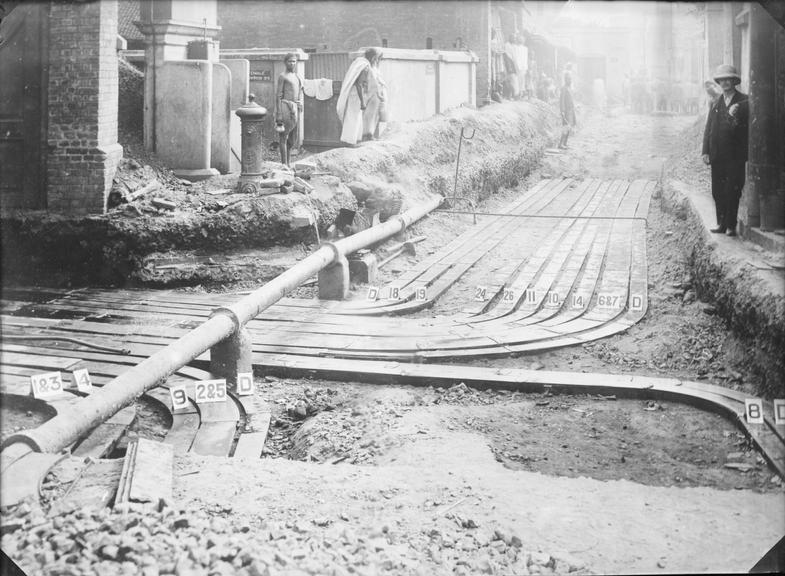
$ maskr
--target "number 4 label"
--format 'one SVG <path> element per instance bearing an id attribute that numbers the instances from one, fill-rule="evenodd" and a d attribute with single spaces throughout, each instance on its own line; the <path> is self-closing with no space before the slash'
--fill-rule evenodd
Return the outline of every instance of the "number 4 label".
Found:
<path id="1" fill-rule="evenodd" d="M 775 399 L 773 401 L 774 407 L 775 425 L 785 425 L 785 399 Z"/>
<path id="2" fill-rule="evenodd" d="M 180 384 L 182 385 L 173 386 L 169 388 L 171 400 L 172 400 L 172 409 L 175 410 L 182 409 L 188 407 L 187 384 Z"/>
<path id="3" fill-rule="evenodd" d="M 745 399 L 745 411 L 747 423 L 754 424 L 764 424 L 763 409 L 763 404 L 761 399 Z"/>
<path id="4" fill-rule="evenodd" d="M 76 384 L 77 389 L 82 392 L 90 393 L 92 390 L 92 384 L 89 373 L 87 369 L 77 369 L 72 372 L 72 382 Z"/>
<path id="5" fill-rule="evenodd" d="M 252 395 L 254 391 L 253 373 L 237 373 L 237 394 L 241 396 Z"/>

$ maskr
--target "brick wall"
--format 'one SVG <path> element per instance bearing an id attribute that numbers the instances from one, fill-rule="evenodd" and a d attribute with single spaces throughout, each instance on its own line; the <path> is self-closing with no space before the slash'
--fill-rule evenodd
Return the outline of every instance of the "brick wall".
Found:
<path id="1" fill-rule="evenodd" d="M 224 0 L 218 3 L 218 23 L 222 28 L 220 39 L 222 48 L 272 48 L 295 47 L 320 51 L 352 51 L 365 46 L 381 46 L 385 40 L 389 48 L 425 49 L 427 39 L 432 38 L 432 48 L 438 50 L 471 49 L 479 58 L 477 69 L 477 101 L 481 103 L 487 95 L 488 61 L 487 0 L 421 1 L 397 0 L 370 0 L 362 2 L 328 1 L 312 2 L 273 0 L 262 2 L 249 2 L 245 0 Z"/>
<path id="2" fill-rule="evenodd" d="M 75 3 L 52 2 L 50 12 L 48 105 L 48 125 L 47 204 L 50 211 L 72 214 L 100 213 L 105 211 L 106 201 L 117 165 L 122 156 L 122 148 L 117 142 L 118 70 L 116 46 L 118 7 L 117 0 L 100 0 Z"/>

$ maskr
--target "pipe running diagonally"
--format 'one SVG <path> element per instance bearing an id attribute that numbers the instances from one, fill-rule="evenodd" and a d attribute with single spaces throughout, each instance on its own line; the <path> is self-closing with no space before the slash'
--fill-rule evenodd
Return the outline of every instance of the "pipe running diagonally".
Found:
<path id="1" fill-rule="evenodd" d="M 168 376 L 231 335 L 237 330 L 323 268 L 331 264 L 341 255 L 349 254 L 393 236 L 438 207 L 442 201 L 442 196 L 435 196 L 425 202 L 386 222 L 345 238 L 326 244 L 288 270 L 234 304 L 220 309 L 210 318 L 199 326 L 71 406 L 37 428 L 11 435 L 4 444 L 2 453 L 15 459 L 30 451 L 53 453 L 61 451 L 152 388 L 164 382 Z"/>

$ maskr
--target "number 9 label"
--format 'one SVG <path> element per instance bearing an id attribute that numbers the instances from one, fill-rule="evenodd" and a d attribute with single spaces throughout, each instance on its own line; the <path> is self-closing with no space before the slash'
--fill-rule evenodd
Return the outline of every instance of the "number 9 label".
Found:
<path id="1" fill-rule="evenodd" d="M 172 409 L 175 410 L 186 408 L 188 405 L 187 386 L 185 383 L 180 385 L 174 386 L 169 388 L 171 400 L 172 400 Z"/>

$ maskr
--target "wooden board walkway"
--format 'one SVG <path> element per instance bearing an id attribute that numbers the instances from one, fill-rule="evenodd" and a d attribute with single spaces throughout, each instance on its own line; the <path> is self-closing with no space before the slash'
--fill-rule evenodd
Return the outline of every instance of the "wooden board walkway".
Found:
<path id="1" fill-rule="evenodd" d="M 336 373 L 336 362 L 357 376 L 368 366 L 394 367 L 400 377 L 420 373 L 422 362 L 478 357 L 494 357 L 580 344 L 623 331 L 644 317 L 647 308 L 646 217 L 655 182 L 648 181 L 552 179 L 539 182 L 498 213 L 480 217 L 479 223 L 378 290 L 382 299 L 366 300 L 364 291 L 346 303 L 284 298 L 248 324 L 256 365 L 268 368 Z M 213 294 L 144 290 L 34 290 L 23 287 L 4 289 L 0 310 L 4 336 L 0 346 L 0 393 L 26 394 L 31 373 L 88 367 L 96 385 L 104 384 L 205 321 L 214 309 L 235 302 L 245 294 Z M 173 425 L 165 440 L 177 451 L 259 458 L 269 422 L 269 408 L 235 396 L 223 409 L 193 404 L 192 383 L 211 376 L 194 366 L 205 366 L 209 356 L 203 353 L 192 366 L 179 370 L 165 386 L 150 391 L 147 396 L 170 408 L 168 386 L 183 381 L 190 383 L 191 406 L 172 415 Z M 679 393 L 737 414 L 740 400 L 728 391 L 706 391 L 697 384 L 682 384 Z M 758 443 L 769 446 L 772 461 L 779 462 L 783 433 L 771 424 Z M 396 287 L 399 299 L 386 298 Z"/>

